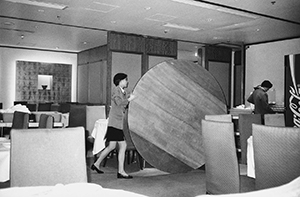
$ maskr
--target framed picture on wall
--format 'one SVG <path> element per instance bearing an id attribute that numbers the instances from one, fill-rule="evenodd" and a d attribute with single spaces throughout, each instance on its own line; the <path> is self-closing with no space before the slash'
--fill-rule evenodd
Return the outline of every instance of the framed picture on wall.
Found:
<path id="1" fill-rule="evenodd" d="M 16 61 L 16 95 L 15 100 L 20 101 L 25 101 L 38 103 L 39 102 L 66 102 L 71 101 L 71 78 L 72 66 L 71 64 L 49 63 L 42 62 L 20 61 Z"/>

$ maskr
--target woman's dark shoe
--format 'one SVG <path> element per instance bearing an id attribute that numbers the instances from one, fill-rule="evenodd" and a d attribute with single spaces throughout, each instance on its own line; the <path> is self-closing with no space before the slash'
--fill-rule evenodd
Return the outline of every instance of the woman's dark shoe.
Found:
<path id="1" fill-rule="evenodd" d="M 100 174 L 103 174 L 104 172 L 100 170 L 93 164 L 91 167 L 91 170 L 95 171 Z"/>
<path id="2" fill-rule="evenodd" d="M 130 175 L 122 175 L 121 173 L 117 173 L 117 178 L 122 179 L 131 179 L 134 178 Z"/>

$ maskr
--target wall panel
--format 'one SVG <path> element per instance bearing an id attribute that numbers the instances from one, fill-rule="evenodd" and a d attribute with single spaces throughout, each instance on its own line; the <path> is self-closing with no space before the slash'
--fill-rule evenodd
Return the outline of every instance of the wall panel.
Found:
<path id="1" fill-rule="evenodd" d="M 135 54 L 129 54 L 125 53 L 113 52 L 112 55 L 112 79 L 115 74 L 122 72 L 127 74 L 128 76 L 129 85 L 127 89 L 127 91 L 132 92 L 133 89 L 138 80 L 140 79 L 141 75 L 141 64 L 142 60 L 141 59 L 141 55 Z M 111 84 L 113 88 L 114 86 L 113 82 L 112 81 Z"/>
<path id="2" fill-rule="evenodd" d="M 77 74 L 78 82 L 78 86 L 77 84 L 78 90 L 78 94 L 77 101 L 81 103 L 85 103 L 88 102 L 88 66 L 84 65 L 80 66 L 78 66 L 78 76 Z"/>

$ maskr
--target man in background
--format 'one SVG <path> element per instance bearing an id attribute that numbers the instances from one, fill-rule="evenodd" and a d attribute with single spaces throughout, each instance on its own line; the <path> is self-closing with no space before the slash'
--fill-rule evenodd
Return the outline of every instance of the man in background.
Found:
<path id="1" fill-rule="evenodd" d="M 268 100 L 268 96 L 267 92 L 273 85 L 270 81 L 266 80 L 265 80 L 261 83 L 262 84 L 255 87 L 254 86 L 254 90 L 247 100 L 249 102 L 253 104 L 254 104 L 254 113 L 257 114 L 263 114 L 261 115 L 267 114 L 274 113 L 274 112 L 269 105 Z"/>

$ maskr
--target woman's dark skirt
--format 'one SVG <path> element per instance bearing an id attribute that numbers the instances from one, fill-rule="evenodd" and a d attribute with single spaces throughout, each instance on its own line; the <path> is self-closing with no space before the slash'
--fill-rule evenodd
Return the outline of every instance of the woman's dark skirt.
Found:
<path id="1" fill-rule="evenodd" d="M 110 127 L 110 125 L 107 129 L 106 135 L 105 136 L 106 142 L 113 141 L 123 141 L 125 140 L 123 130 L 115 128 L 116 127 Z"/>

